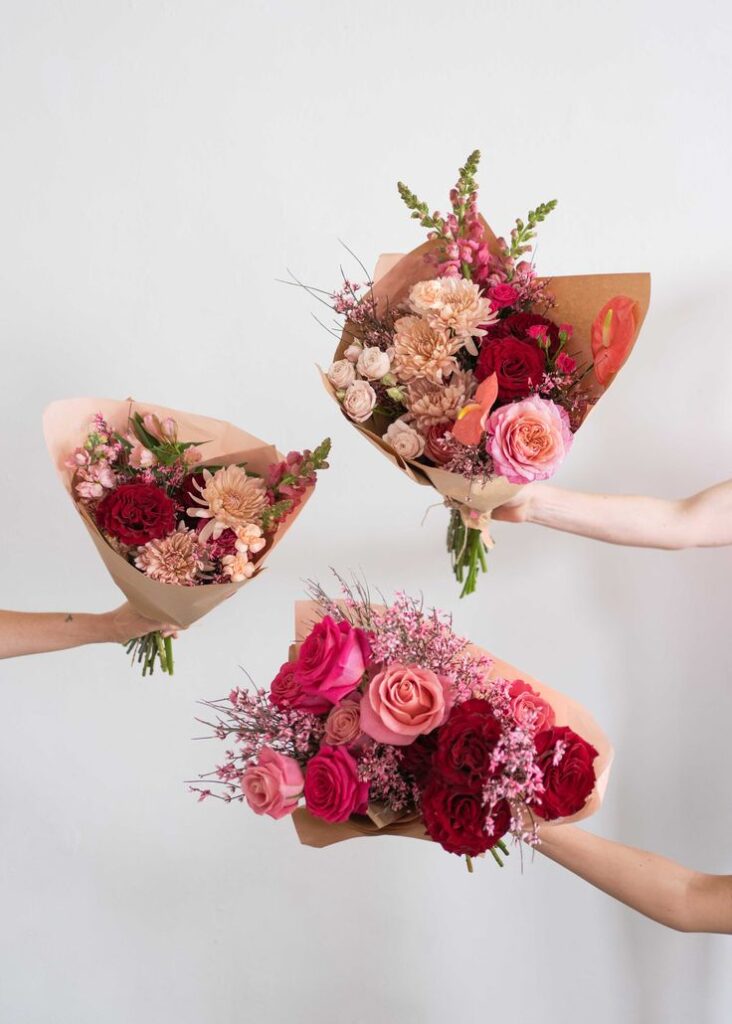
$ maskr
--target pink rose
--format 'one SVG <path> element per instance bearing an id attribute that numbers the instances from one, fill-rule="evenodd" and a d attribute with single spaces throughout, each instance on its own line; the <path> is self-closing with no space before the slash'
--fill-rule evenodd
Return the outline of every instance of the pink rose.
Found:
<path id="1" fill-rule="evenodd" d="M 552 402 L 534 394 L 522 401 L 501 407 L 490 415 L 486 428 L 489 436 L 486 445 L 487 449 L 493 460 L 495 472 L 503 476 L 511 483 L 522 484 L 551 477 L 559 467 L 572 444 L 572 436 L 568 415 L 564 409 Z"/>
<path id="2" fill-rule="evenodd" d="M 360 719 L 360 694 L 355 698 L 350 698 L 342 701 L 332 708 L 326 721 L 324 735 L 324 740 L 327 745 L 334 746 L 346 745 L 355 742 L 361 734 Z"/>
<path id="3" fill-rule="evenodd" d="M 277 675 L 271 684 L 269 697 L 270 703 L 281 710 L 288 707 L 297 709 L 313 714 L 320 714 L 329 710 L 330 702 L 316 695 L 311 695 L 304 693 L 301 685 L 296 677 L 296 662 L 286 662 L 281 666 Z"/>
<path id="4" fill-rule="evenodd" d="M 518 292 L 512 285 L 505 283 L 495 285 L 489 289 L 488 296 L 491 301 L 492 310 L 499 310 L 514 305 L 518 297 Z"/>
<path id="5" fill-rule="evenodd" d="M 529 727 L 534 735 L 540 732 L 553 727 L 556 720 L 554 710 L 550 704 L 543 698 L 528 684 L 521 680 L 514 680 L 511 684 L 508 691 L 511 698 L 513 717 L 518 726 Z"/>
<path id="6" fill-rule="evenodd" d="M 336 622 L 329 616 L 325 616 L 312 630 L 301 646 L 295 669 L 295 678 L 305 696 L 319 699 L 327 707 L 334 704 L 357 687 L 363 676 L 371 654 L 368 636 L 364 631 L 344 621 Z"/>
<path id="7" fill-rule="evenodd" d="M 452 702 L 450 680 L 418 666 L 393 663 L 373 677 L 361 701 L 361 727 L 364 733 L 378 742 L 396 745 L 406 745 L 412 743 L 418 736 L 426 734 L 441 725 L 448 715 Z"/>
<path id="8" fill-rule="evenodd" d="M 247 768 L 241 776 L 240 785 L 245 798 L 250 808 L 256 813 L 261 815 L 266 814 L 276 819 L 280 819 L 294 810 L 303 791 L 304 779 L 300 767 L 296 761 L 265 746 L 260 753 L 258 763 Z"/>
<path id="9" fill-rule="evenodd" d="M 314 815 L 332 823 L 344 822 L 354 813 L 365 813 L 368 797 L 368 783 L 359 780 L 357 763 L 343 746 L 331 747 L 326 745 L 309 761 L 306 768 L 304 790 L 306 807 Z"/>

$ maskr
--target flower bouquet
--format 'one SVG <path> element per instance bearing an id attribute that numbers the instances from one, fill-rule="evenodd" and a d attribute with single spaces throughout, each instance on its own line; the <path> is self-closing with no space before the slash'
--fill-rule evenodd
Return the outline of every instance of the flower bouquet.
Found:
<path id="1" fill-rule="evenodd" d="M 235 689 L 224 699 L 204 703 L 216 720 L 206 722 L 216 737 L 230 744 L 223 763 L 192 788 L 202 799 L 213 795 L 228 802 L 244 800 L 255 813 L 281 818 L 291 813 L 301 842 L 317 848 L 358 836 L 391 834 L 433 840 L 449 852 L 471 858 L 488 851 L 502 865 L 508 837 L 537 845 L 537 822 L 576 821 L 593 813 L 601 804 L 613 756 L 609 741 L 581 706 L 456 635 L 448 617 L 402 594 L 389 606 L 373 604 L 365 587 L 344 585 L 341 598 L 333 601 L 318 585 L 311 585 L 313 600 L 296 604 L 296 643 L 267 691 Z"/>
<path id="2" fill-rule="evenodd" d="M 398 189 L 411 214 L 428 232 L 428 241 L 405 256 L 381 256 L 374 277 L 362 285 L 344 279 L 342 290 L 332 294 L 313 293 L 335 311 L 340 341 L 323 382 L 356 428 L 414 481 L 435 487 L 451 511 L 446 543 L 463 596 L 474 591 L 479 571 L 485 569 L 491 511 L 517 494 L 523 484 L 552 477 L 571 447 L 574 434 L 625 362 L 636 340 L 649 304 L 650 278 L 646 273 L 539 278 L 530 254 L 537 227 L 556 206 L 555 200 L 541 205 L 515 224 L 508 240 L 496 237 L 478 211 L 476 173 L 480 153 L 471 154 L 450 194 L 450 213 L 433 213 L 401 182 Z"/>
<path id="3" fill-rule="evenodd" d="M 201 618 L 261 571 L 268 553 L 278 544 L 311 495 L 318 469 L 326 468 L 330 443 L 327 439 L 314 452 L 290 453 L 285 459 L 274 447 L 225 422 L 152 405 L 92 398 L 54 402 L 44 413 L 44 433 L 51 457 L 112 578 L 139 613 L 183 628 Z M 129 642 L 127 649 L 141 665 L 143 676 L 152 672 L 157 661 L 164 672 L 173 673 L 172 640 L 155 632 Z"/>

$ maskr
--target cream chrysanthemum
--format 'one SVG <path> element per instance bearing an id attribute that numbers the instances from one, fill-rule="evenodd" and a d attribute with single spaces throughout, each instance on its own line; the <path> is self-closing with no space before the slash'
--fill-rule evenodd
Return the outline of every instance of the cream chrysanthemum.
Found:
<path id="1" fill-rule="evenodd" d="M 410 290 L 409 301 L 410 308 L 419 316 L 425 319 L 434 330 L 450 332 L 460 339 L 483 336 L 486 332 L 481 327 L 496 319 L 497 314 L 491 311 L 491 302 L 482 296 L 477 285 L 467 279 L 446 277 L 419 282 Z"/>
<path id="2" fill-rule="evenodd" d="M 204 549 L 197 534 L 181 524 L 177 531 L 164 538 L 153 540 L 140 547 L 135 558 L 135 565 L 150 578 L 159 582 L 183 586 L 191 586 L 198 582 L 201 573 L 209 568 Z"/>
<path id="3" fill-rule="evenodd" d="M 205 541 L 212 536 L 216 538 L 226 529 L 237 531 L 253 524 L 258 526 L 261 522 L 261 514 L 267 503 L 266 486 L 260 478 L 250 476 L 240 467 L 233 465 L 218 470 L 212 475 L 208 469 L 203 469 L 204 485 L 200 486 L 194 479 L 194 485 L 201 495 L 192 495 L 201 507 L 188 509 L 189 515 L 211 520 L 200 533 L 201 539 Z"/>
<path id="4" fill-rule="evenodd" d="M 393 369 L 400 381 L 407 382 L 422 378 L 439 384 L 457 368 L 455 353 L 461 348 L 463 343 L 461 339 L 450 337 L 445 331 L 433 330 L 425 320 L 416 316 L 405 316 L 396 321 L 395 325 Z"/>
<path id="5" fill-rule="evenodd" d="M 406 395 L 406 404 L 412 419 L 420 431 L 424 432 L 431 426 L 456 419 L 459 409 L 465 405 L 475 386 L 475 380 L 469 372 L 455 371 L 446 384 L 438 385 L 426 380 L 417 380 L 409 384 Z"/>

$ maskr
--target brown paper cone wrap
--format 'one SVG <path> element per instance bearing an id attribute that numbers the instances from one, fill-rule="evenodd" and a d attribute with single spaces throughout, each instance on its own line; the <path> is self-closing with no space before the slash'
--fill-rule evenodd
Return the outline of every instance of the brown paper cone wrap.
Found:
<path id="1" fill-rule="evenodd" d="M 575 330 L 568 351 L 576 357 L 580 367 L 592 363 L 591 328 L 598 313 L 610 299 L 623 295 L 635 300 L 637 313 L 636 333 L 629 354 L 636 341 L 647 312 L 650 299 L 650 275 L 645 273 L 564 276 L 546 279 L 557 302 L 549 314 L 556 323 L 570 323 Z M 483 527 L 493 510 L 516 495 L 522 488 L 499 476 L 486 484 L 469 481 L 459 475 L 415 461 L 402 459 L 379 434 L 377 423 L 372 419 L 363 424 L 350 423 L 398 468 L 417 483 L 431 486 L 445 498 L 461 503 L 484 515 Z M 390 254 L 379 257 L 374 275 L 373 293 L 379 310 L 403 304 L 413 284 L 436 276 L 436 266 L 425 259 L 440 243 L 428 241 L 406 255 Z M 341 358 L 347 346 L 358 334 L 351 324 L 346 324 L 333 359 Z M 603 388 L 592 373 L 584 384 L 592 400 L 595 404 L 610 385 Z M 498 251 L 495 235 L 485 223 L 486 241 L 494 254 Z M 336 402 L 335 390 L 321 369 L 321 375 L 325 388 Z"/>
<path id="2" fill-rule="evenodd" d="M 532 686 L 554 708 L 557 726 L 568 726 L 595 747 L 598 752 L 594 765 L 596 784 L 584 807 L 575 815 L 550 822 L 541 821 L 541 827 L 578 822 L 594 814 L 600 807 L 607 787 L 614 752 L 609 740 L 588 711 L 580 704 L 475 645 L 471 645 L 471 649 L 492 659 L 493 664 L 489 674 L 490 679 L 520 679 Z M 365 836 L 395 835 L 432 841 L 425 831 L 421 819 L 413 814 L 397 819 L 380 805 L 370 805 L 366 816 L 353 816 L 346 822 L 333 825 L 312 815 L 303 807 L 296 809 L 292 817 L 300 842 L 305 845 L 321 848 L 349 839 Z M 296 657 L 299 645 L 322 615 L 320 607 L 313 601 L 298 601 L 295 608 L 296 643 L 290 647 L 290 661 Z"/>
<path id="3" fill-rule="evenodd" d="M 154 404 L 96 398 L 79 398 L 53 402 L 44 412 L 43 427 L 47 447 L 62 484 L 70 496 L 97 550 L 113 580 L 138 612 L 152 619 L 185 628 L 202 617 L 249 582 L 181 587 L 152 580 L 136 569 L 107 543 L 90 517 L 71 495 L 73 471 L 63 464 L 73 450 L 83 444 L 94 414 L 98 412 L 121 434 L 127 433 L 129 417 L 135 412 L 156 414 L 159 418 L 173 417 L 178 425 L 180 438 L 186 441 L 207 442 L 202 448 L 203 462 L 196 466 L 244 463 L 255 472 L 263 473 L 267 467 L 283 458 L 275 447 L 226 422 Z M 310 495 L 308 491 L 299 505 L 280 526 L 258 563 L 254 579 L 262 569 L 266 560 L 302 510 Z"/>

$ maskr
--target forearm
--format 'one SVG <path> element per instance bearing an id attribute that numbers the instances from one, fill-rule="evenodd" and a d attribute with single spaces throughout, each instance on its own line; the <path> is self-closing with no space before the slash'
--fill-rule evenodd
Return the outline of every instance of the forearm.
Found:
<path id="1" fill-rule="evenodd" d="M 540 830 L 540 852 L 612 897 L 659 923 L 680 931 L 732 933 L 732 876 L 712 876 L 693 871 L 658 855 L 635 849 L 593 835 L 570 825 L 542 826 Z"/>
<path id="2" fill-rule="evenodd" d="M 25 613 L 0 610 L 0 659 L 67 649 L 91 643 L 105 642 L 113 639 L 108 614 L 64 613 Z"/>
<path id="3" fill-rule="evenodd" d="M 698 546 L 714 546 L 732 543 L 732 483 L 728 482 L 709 489 L 689 499 L 674 501 L 638 496 L 617 496 L 571 492 L 547 485 L 533 488 L 527 501 L 526 521 L 618 545 L 675 549 Z"/>

